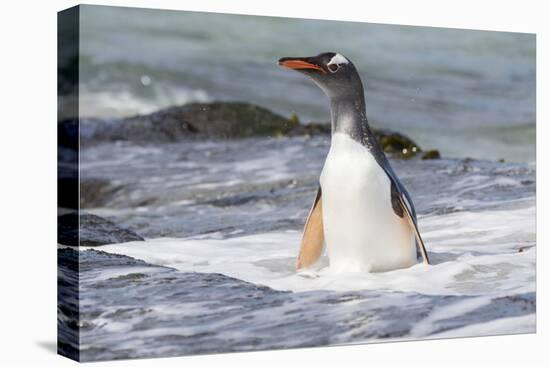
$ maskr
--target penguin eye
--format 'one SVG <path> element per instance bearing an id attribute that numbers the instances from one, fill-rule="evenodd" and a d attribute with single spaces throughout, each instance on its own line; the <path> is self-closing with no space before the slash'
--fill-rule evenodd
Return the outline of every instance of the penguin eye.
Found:
<path id="1" fill-rule="evenodd" d="M 336 72 L 339 68 L 339 65 L 337 64 L 330 64 L 329 63 L 328 68 L 332 73 Z"/>

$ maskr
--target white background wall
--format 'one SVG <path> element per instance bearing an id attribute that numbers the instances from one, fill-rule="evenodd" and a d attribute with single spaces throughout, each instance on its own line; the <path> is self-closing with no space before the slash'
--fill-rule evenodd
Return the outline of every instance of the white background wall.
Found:
<path id="1" fill-rule="evenodd" d="M 78 4 L 74 1 L 49 0 L 45 1 L 3 1 L 0 13 L 0 129 L 0 232 L 0 269 L 1 273 L 0 312 L 0 366 L 66 366 L 74 363 L 55 354 L 56 326 L 56 11 Z M 295 350 L 97 363 L 93 366 L 271 366 L 328 365 L 342 367 L 350 365 L 375 366 L 411 365 L 434 366 L 537 366 L 548 365 L 550 358 L 548 314 L 549 310 L 548 293 L 548 252 L 543 247 L 548 245 L 549 209 L 548 146 L 543 144 L 548 137 L 549 69 L 550 23 L 544 1 L 471 1 L 467 0 L 439 1 L 415 0 L 411 1 L 307 0 L 276 0 L 266 1 L 242 0 L 158 0 L 154 1 L 90 1 L 95 4 L 131 6 L 360 21 L 537 33 L 537 142 L 538 301 L 538 335 L 504 336 L 432 341 L 391 343 Z"/>

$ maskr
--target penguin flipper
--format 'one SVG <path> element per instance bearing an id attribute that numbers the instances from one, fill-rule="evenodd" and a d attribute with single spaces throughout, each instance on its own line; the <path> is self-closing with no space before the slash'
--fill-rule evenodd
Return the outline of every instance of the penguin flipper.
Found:
<path id="1" fill-rule="evenodd" d="M 322 201 L 321 188 L 319 188 L 317 194 L 310 211 L 304 227 L 299 254 L 296 263 L 296 268 L 297 270 L 308 267 L 315 263 L 321 255 L 323 249 L 324 239 L 324 235 L 322 213 Z"/>
<path id="2" fill-rule="evenodd" d="M 430 264 L 429 258 L 422 238 L 418 229 L 417 223 L 413 219 L 411 214 L 407 206 L 404 201 L 404 197 L 400 196 L 400 200 L 407 219 L 409 223 L 413 229 L 415 233 L 416 241 L 417 248 L 420 253 L 425 264 Z"/>
<path id="3" fill-rule="evenodd" d="M 401 190 L 398 189 L 399 186 L 394 182 L 393 177 L 389 176 L 391 181 L 391 200 L 394 211 L 399 217 L 405 217 L 414 231 L 416 240 L 417 249 L 421 256 L 425 264 L 430 264 L 429 258 L 425 247 L 424 242 L 421 236 L 417 225 L 416 216 L 412 205 L 406 205 L 410 202 L 407 195 L 404 195 Z"/>

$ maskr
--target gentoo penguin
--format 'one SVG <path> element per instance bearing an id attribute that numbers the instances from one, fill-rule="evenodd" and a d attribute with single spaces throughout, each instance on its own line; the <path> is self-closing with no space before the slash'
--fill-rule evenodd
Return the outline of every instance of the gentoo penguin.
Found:
<path id="1" fill-rule="evenodd" d="M 279 65 L 299 71 L 308 76 L 320 87 L 330 100 L 332 132 L 331 145 L 320 178 L 320 185 L 305 225 L 296 266 L 299 269 L 308 267 L 317 261 L 325 244 L 331 270 L 348 272 L 354 271 L 378 272 L 413 266 L 421 256 L 424 263 L 429 264 L 428 256 L 417 226 L 416 212 L 410 196 L 398 178 L 372 132 L 367 121 L 363 86 L 355 65 L 339 53 L 327 52 L 311 57 L 284 57 L 279 60 Z"/>

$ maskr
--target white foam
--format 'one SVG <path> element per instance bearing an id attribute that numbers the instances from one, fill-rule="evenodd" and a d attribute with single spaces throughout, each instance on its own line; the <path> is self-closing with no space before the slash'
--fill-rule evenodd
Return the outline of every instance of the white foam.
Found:
<path id="1" fill-rule="evenodd" d="M 319 269 L 305 271 L 297 274 L 294 269 L 301 233 L 297 231 L 281 231 L 221 239 L 214 236 L 178 239 L 172 238 L 150 239 L 146 241 L 102 246 L 103 251 L 127 255 L 154 264 L 167 266 L 189 272 L 219 273 L 257 284 L 266 285 L 275 289 L 297 291 L 322 290 L 389 290 L 420 293 L 430 295 L 480 295 L 493 296 L 535 292 L 535 271 L 536 251 L 534 245 L 535 232 L 534 205 L 513 210 L 454 213 L 440 216 L 420 218 L 419 224 L 432 260 L 432 265 L 417 264 L 409 268 L 381 273 L 332 273 L 328 267 L 325 255 Z"/>
<path id="2" fill-rule="evenodd" d="M 159 109 L 194 102 L 210 102 L 212 98 L 203 90 L 195 90 L 157 86 L 153 84 L 149 87 L 153 88 L 153 96 L 141 96 L 128 90 L 119 90 L 115 91 L 107 90 L 100 91 L 82 90 L 79 95 L 79 113 L 81 117 L 125 117 L 137 114 L 146 114 L 154 112 Z"/>

